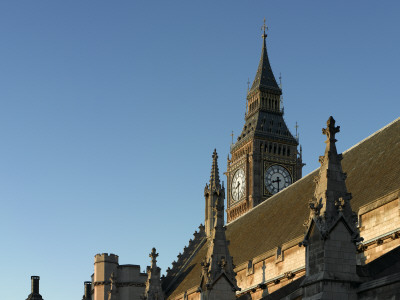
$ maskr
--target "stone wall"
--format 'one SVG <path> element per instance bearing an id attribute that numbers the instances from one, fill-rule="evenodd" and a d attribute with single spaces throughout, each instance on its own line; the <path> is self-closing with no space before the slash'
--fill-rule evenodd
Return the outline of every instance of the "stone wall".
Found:
<path id="1" fill-rule="evenodd" d="M 241 264 L 236 268 L 238 285 L 242 289 L 237 295 L 242 295 L 247 293 L 251 294 L 252 299 L 258 299 L 273 292 L 305 274 L 305 247 L 299 247 L 298 244 L 301 240 L 301 237 L 265 253 L 257 257 L 245 264 Z"/>
<path id="2" fill-rule="evenodd" d="M 140 266 L 136 265 L 122 265 L 118 267 L 118 281 L 117 285 L 118 289 L 118 292 L 120 299 L 140 300 L 145 290 L 145 283 L 147 279 L 147 273 L 140 273 Z"/>
<path id="3" fill-rule="evenodd" d="M 366 205 L 360 208 L 358 215 L 359 215 L 359 223 L 361 236 L 365 239 L 359 247 L 358 262 L 360 264 L 364 264 L 372 261 L 400 245 L 400 202 L 399 197 L 400 191 L 397 190 Z"/>
<path id="4" fill-rule="evenodd" d="M 140 266 L 136 265 L 118 265 L 118 255 L 104 253 L 95 255 L 94 273 L 92 277 L 93 297 L 94 300 L 108 300 L 111 283 L 110 279 L 112 272 L 116 277 L 116 286 L 119 299 L 123 300 L 127 299 L 134 300 L 140 300 L 145 290 L 145 284 L 148 274 L 140 272 Z"/>
<path id="5" fill-rule="evenodd" d="M 395 300 L 400 299 L 400 287 L 399 274 L 394 275 L 390 276 L 362 284 L 359 288 L 358 295 L 358 299 L 363 300 L 379 300 L 383 299 L 388 300 Z"/>

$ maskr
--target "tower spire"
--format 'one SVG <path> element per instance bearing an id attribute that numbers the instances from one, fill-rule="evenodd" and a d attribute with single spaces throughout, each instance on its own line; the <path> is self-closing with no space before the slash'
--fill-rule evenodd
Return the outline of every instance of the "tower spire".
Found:
<path id="1" fill-rule="evenodd" d="M 281 93 L 280 89 L 273 74 L 268 57 L 267 49 L 266 44 L 267 33 L 266 32 L 268 29 L 265 22 L 265 17 L 264 19 L 264 23 L 262 27 L 263 32 L 262 36 L 263 40 L 263 44 L 261 56 L 259 64 L 256 75 L 250 90 L 250 93 L 259 90 L 272 90 Z"/>

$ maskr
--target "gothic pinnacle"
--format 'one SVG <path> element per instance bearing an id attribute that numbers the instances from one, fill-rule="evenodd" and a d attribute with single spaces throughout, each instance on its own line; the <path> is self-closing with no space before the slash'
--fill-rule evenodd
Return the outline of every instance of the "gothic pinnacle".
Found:
<path id="1" fill-rule="evenodd" d="M 153 246 L 151 253 L 150 252 L 149 256 L 151 259 L 151 267 L 148 267 L 147 271 L 148 275 L 144 296 L 143 298 L 146 300 L 163 300 L 164 296 L 162 291 L 160 277 L 160 269 L 161 268 L 157 267 L 156 261 L 157 262 L 156 258 L 157 258 L 159 254 L 155 252 L 157 251 L 156 250 Z"/>
<path id="2" fill-rule="evenodd" d="M 346 181 L 346 173 L 343 172 L 341 163 L 342 155 L 337 153 L 336 146 L 336 141 L 335 134 L 339 132 L 339 126 L 335 126 L 335 121 L 332 116 L 328 119 L 326 128 L 322 129 L 322 133 L 327 136 L 325 154 L 319 158 L 321 165 L 318 177 L 316 179 L 316 186 L 313 199 L 310 203 L 311 213 L 311 217 L 316 217 L 326 223 L 324 227 L 328 228 L 333 221 L 338 219 L 341 214 L 356 233 L 354 214 L 351 208 L 350 202 L 351 198 L 351 194 L 347 192 Z"/>
<path id="3" fill-rule="evenodd" d="M 228 248 L 229 243 L 226 238 L 224 223 L 224 197 L 217 197 L 213 210 L 215 216 L 213 227 L 209 241 L 210 241 L 208 248 L 207 254 L 201 265 L 202 265 L 202 289 L 212 289 L 212 287 L 220 277 L 221 275 L 225 276 L 233 292 L 239 290 L 235 276 L 233 261 Z"/>
<path id="4" fill-rule="evenodd" d="M 220 181 L 219 174 L 218 163 L 217 161 L 218 157 L 216 149 L 215 148 L 212 157 L 213 161 L 212 162 L 212 166 L 210 180 L 210 188 L 214 187 L 216 188 L 220 188 Z"/>

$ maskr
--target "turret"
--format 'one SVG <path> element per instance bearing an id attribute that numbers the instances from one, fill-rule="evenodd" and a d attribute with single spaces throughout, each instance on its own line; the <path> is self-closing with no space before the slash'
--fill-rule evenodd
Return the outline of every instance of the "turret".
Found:
<path id="1" fill-rule="evenodd" d="M 43 299 L 39 292 L 39 283 L 40 277 L 38 276 L 31 276 L 31 293 L 26 300 L 43 300 Z"/>
<path id="2" fill-rule="evenodd" d="M 114 271 L 114 276 L 117 276 L 118 256 L 114 254 L 102 253 L 104 254 L 99 254 L 95 255 L 94 270 L 94 300 L 101 300 L 108 299 L 111 285 L 111 276 Z"/>

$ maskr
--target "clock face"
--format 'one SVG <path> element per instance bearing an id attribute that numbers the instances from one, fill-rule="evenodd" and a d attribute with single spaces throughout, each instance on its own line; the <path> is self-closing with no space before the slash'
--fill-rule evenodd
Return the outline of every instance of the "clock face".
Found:
<path id="1" fill-rule="evenodd" d="M 290 173 L 283 167 L 279 165 L 272 165 L 266 170 L 265 175 L 265 185 L 268 191 L 272 194 L 274 194 L 280 191 L 290 185 L 292 181 L 291 178 Z"/>
<path id="2" fill-rule="evenodd" d="M 237 170 L 233 177 L 231 185 L 232 196 L 233 202 L 235 202 L 239 200 L 243 197 L 245 189 L 245 174 L 243 169 L 238 169 L 240 170 Z"/>

